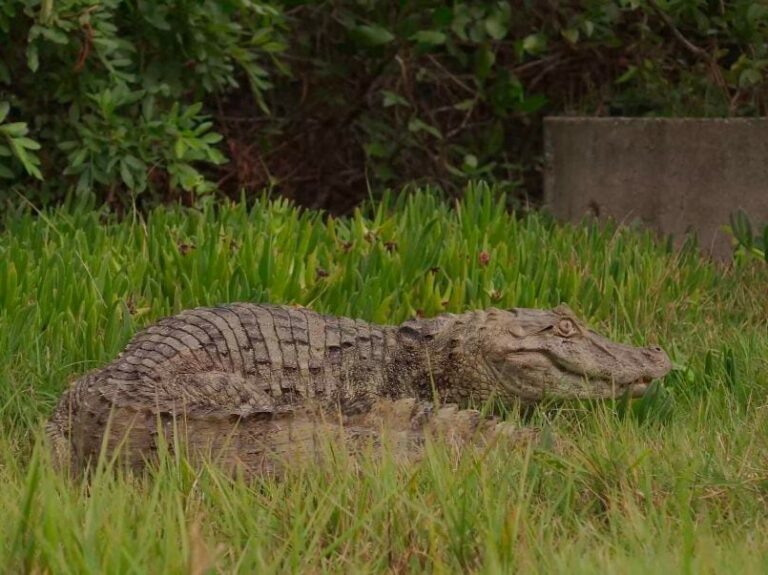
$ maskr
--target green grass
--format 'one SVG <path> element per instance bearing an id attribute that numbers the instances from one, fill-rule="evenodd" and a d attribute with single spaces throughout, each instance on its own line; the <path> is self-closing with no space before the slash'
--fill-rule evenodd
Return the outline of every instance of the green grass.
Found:
<path id="1" fill-rule="evenodd" d="M 441 572 L 646 573 L 766 573 L 768 560 L 768 266 L 756 260 L 727 270 L 699 258 L 690 246 L 678 253 L 637 230 L 560 226 L 541 214 L 518 217 L 504 213 L 503 202 L 481 186 L 454 208 L 427 192 L 396 201 L 388 200 L 348 219 L 329 219 L 279 201 L 196 210 L 163 209 L 117 222 L 85 207 L 72 206 L 40 214 L 25 205 L 0 218 L 0 563 L 7 572 L 96 573 L 310 572 Z M 399 466 L 386 457 L 333 463 L 295 470 L 284 481 L 230 482 L 212 468 L 196 472 L 181 462 L 166 460 L 149 479 L 130 478 L 102 469 L 89 485 L 68 483 L 52 471 L 46 453 L 36 445 L 43 421 L 72 377 L 111 359 L 139 327 L 185 307 L 237 300 L 301 303 L 318 310 L 361 317 L 378 322 L 399 322 L 418 312 L 428 314 L 490 306 L 548 307 L 563 301 L 605 334 L 629 343 L 660 342 L 677 366 L 654 394 L 633 404 L 567 405 L 553 412 L 533 414 L 534 423 L 548 426 L 563 440 L 559 450 L 498 445 L 457 454 L 439 445 L 418 465 Z"/>

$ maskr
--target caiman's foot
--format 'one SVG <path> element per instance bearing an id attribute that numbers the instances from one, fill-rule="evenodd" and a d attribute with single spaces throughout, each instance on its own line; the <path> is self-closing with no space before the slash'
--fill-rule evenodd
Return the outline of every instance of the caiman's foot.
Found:
<path id="1" fill-rule="evenodd" d="M 497 417 L 485 418 L 478 410 L 470 409 L 460 409 L 456 404 L 446 404 L 438 409 L 429 421 L 424 424 L 424 431 L 435 435 L 452 445 L 459 448 L 471 443 L 478 445 L 486 446 L 500 441 L 507 445 L 512 445 L 524 447 L 528 445 L 540 445 L 552 439 L 550 434 L 544 432 L 541 428 L 521 427 L 512 422 L 500 421 Z"/>
<path id="2" fill-rule="evenodd" d="M 518 445 L 530 445 L 545 447 L 557 446 L 557 438 L 551 431 L 536 427 L 520 427 L 513 423 L 509 422 L 490 420 L 488 423 L 488 430 L 486 434 L 492 440 L 500 439 Z"/>

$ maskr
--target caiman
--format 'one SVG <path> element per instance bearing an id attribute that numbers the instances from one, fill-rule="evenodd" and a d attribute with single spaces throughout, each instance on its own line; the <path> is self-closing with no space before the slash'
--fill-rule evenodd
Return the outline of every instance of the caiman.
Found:
<path id="1" fill-rule="evenodd" d="M 659 347 L 635 347 L 611 341 L 589 329 L 566 305 L 551 309 L 488 309 L 407 321 L 397 326 L 377 325 L 356 319 L 326 315 L 304 308 L 264 304 L 238 303 L 191 309 L 161 320 L 136 334 L 116 360 L 77 379 L 63 395 L 46 428 L 58 465 L 81 471 L 105 448 L 109 454 L 119 449 L 120 459 L 137 470 L 156 457 L 160 444 L 215 456 L 219 462 L 252 474 L 275 472 L 286 463 L 314 456 L 319 430 L 341 430 L 343 438 L 355 445 L 362 438 L 376 440 L 387 428 L 410 445 L 418 445 L 430 423 L 465 434 L 489 427 L 475 407 L 494 400 L 506 405 L 535 403 L 545 399 L 594 399 L 642 396 L 654 379 L 664 376 L 672 366 L 666 353 Z"/>

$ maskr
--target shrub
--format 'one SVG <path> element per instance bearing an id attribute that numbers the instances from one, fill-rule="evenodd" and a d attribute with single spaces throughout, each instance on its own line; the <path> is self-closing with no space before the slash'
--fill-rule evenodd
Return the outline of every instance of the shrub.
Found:
<path id="1" fill-rule="evenodd" d="M 15 179 L 17 166 L 21 168 L 29 175 L 39 179 L 42 178 L 39 167 L 39 159 L 35 152 L 40 149 L 40 144 L 28 137 L 29 130 L 27 124 L 23 122 L 6 122 L 11 108 L 8 102 L 0 102 L 0 178 L 7 180 Z"/>
<path id="2" fill-rule="evenodd" d="M 546 114 L 727 116 L 768 114 L 765 72 L 768 61 L 768 6 L 751 1 L 705 2 L 698 0 L 589 0 L 562 2 L 498 2 L 421 0 L 395 3 L 382 0 L 287 0 L 280 9 L 269 0 L 58 0 L 6 0 L 0 10 L 0 65 L 0 100 L 10 103 L 13 124 L 28 123 L 29 138 L 40 143 L 41 197 L 59 198 L 64 184 L 96 191 L 99 198 L 129 198 L 140 191 L 153 198 L 177 197 L 179 189 L 202 194 L 216 187 L 232 195 L 272 187 L 314 206 L 345 208 L 373 191 L 409 182 L 434 183 L 458 194 L 468 179 L 483 178 L 537 199 L 542 148 L 540 119 Z M 25 167 L 16 154 L 14 161 L 0 160 L 18 179 Z M 32 147 L 21 154 L 34 158 Z"/>
<path id="3" fill-rule="evenodd" d="M 40 155 L 44 175 L 62 175 L 79 191 L 95 189 L 105 197 L 127 196 L 150 189 L 156 193 L 176 189 L 203 194 L 214 187 L 197 168 L 204 163 L 220 164 L 226 159 L 216 146 L 221 139 L 200 102 L 227 89 L 238 87 L 244 80 L 256 101 L 262 102 L 262 92 L 269 87 L 268 61 L 280 50 L 280 12 L 266 2 L 247 0 L 68 0 L 6 0 L 0 9 L 0 44 L 9 47 L 0 54 L 0 100 L 7 115 L 9 103 L 22 121 L 7 125 L 17 143 L 11 144 L 14 154 L 29 175 L 38 176 L 30 140 L 18 141 L 25 121 L 42 147 Z M 56 198 L 63 192 L 62 180 L 52 177 L 38 190 L 41 197 Z M 20 170 L 4 164 L 4 174 L 19 177 Z"/>
<path id="4" fill-rule="evenodd" d="M 331 0 L 327 2 L 292 2 L 291 55 L 302 63 L 302 90 L 280 80 L 274 95 L 294 119 L 282 125 L 286 136 L 275 138 L 279 158 L 266 149 L 265 160 L 272 173 L 300 197 L 335 188 L 342 192 L 353 184 L 364 194 L 366 176 L 377 187 L 427 180 L 450 190 L 460 190 L 465 180 L 480 177 L 507 185 L 522 184 L 529 195 L 537 196 L 542 145 L 540 119 L 546 114 L 716 116 L 765 114 L 767 110 L 765 71 L 768 60 L 768 6 L 742 0 L 728 2 L 619 0 L 564 2 L 406 2 Z M 286 141 L 296 152 L 296 162 L 286 161 Z"/>

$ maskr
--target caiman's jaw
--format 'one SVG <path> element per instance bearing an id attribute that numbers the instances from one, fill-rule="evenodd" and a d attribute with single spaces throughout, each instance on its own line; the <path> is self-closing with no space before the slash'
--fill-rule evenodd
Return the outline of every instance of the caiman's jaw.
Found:
<path id="1" fill-rule="evenodd" d="M 537 377 L 530 377 L 531 373 L 523 374 L 519 372 L 512 374 L 508 373 L 504 376 L 499 370 L 494 370 L 498 381 L 503 381 L 502 385 L 507 395 L 513 395 L 528 401 L 537 401 L 545 399 L 601 399 L 618 398 L 626 395 L 632 398 L 640 398 L 647 392 L 656 378 L 649 375 L 644 375 L 632 380 L 617 380 L 559 371 L 555 369 L 548 373 L 539 371 Z"/>
<path id="2" fill-rule="evenodd" d="M 541 380 L 554 382 L 542 387 L 543 395 L 555 396 L 561 398 L 573 397 L 592 398 L 613 398 L 625 395 L 634 398 L 642 397 L 648 390 L 654 381 L 664 376 L 672 367 L 665 353 L 657 348 L 650 352 L 655 356 L 655 361 L 646 367 L 644 371 L 636 375 L 618 370 L 611 374 L 600 372 L 589 374 L 574 372 L 555 361 L 551 361 L 552 376 Z M 644 354 L 646 349 L 622 346 L 628 358 L 633 354 Z"/>
<path id="3" fill-rule="evenodd" d="M 627 387 L 627 389 L 629 396 L 635 398 L 642 397 L 647 391 L 653 382 L 653 378 L 649 377 L 644 377 L 630 383 Z"/>

